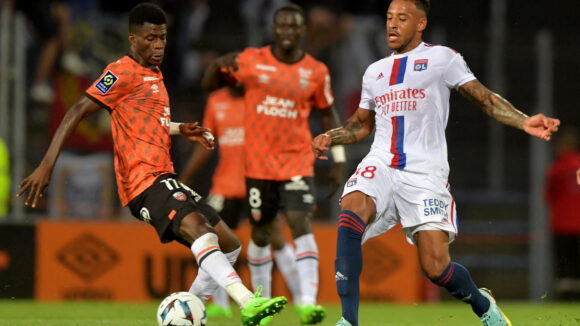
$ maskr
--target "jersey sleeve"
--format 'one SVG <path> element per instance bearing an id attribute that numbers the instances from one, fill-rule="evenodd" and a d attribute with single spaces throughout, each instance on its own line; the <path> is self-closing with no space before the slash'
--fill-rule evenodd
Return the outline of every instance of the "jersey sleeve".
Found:
<path id="1" fill-rule="evenodd" d="M 334 97 L 332 92 L 330 75 L 328 69 L 325 65 L 321 64 L 320 72 L 321 70 L 320 76 L 317 82 L 316 88 L 313 95 L 312 102 L 313 106 L 319 109 L 326 109 L 332 106 L 334 102 Z"/>
<path id="2" fill-rule="evenodd" d="M 371 89 L 370 85 L 371 79 L 368 77 L 371 75 L 369 71 L 371 67 L 369 66 L 363 75 L 362 82 L 361 99 L 359 105 L 359 107 L 367 110 L 374 110 L 375 108 L 375 103 L 373 99 L 373 95 L 371 93 Z"/>
<path id="3" fill-rule="evenodd" d="M 92 99 L 95 100 L 107 108 L 113 110 L 116 104 L 118 104 L 123 98 L 129 94 L 131 89 L 133 86 L 133 81 L 131 75 L 127 70 L 123 68 L 121 64 L 113 63 L 106 67 L 100 77 L 86 90 L 86 94 Z"/>
<path id="4" fill-rule="evenodd" d="M 445 71 L 443 78 L 448 88 L 456 89 L 468 82 L 472 80 L 476 79 L 461 54 L 455 53 Z"/>
<path id="5" fill-rule="evenodd" d="M 202 126 L 210 129 L 213 135 L 217 137 L 216 122 L 215 124 L 214 96 L 210 96 L 207 101 L 206 105 L 203 119 L 202 124 Z"/>

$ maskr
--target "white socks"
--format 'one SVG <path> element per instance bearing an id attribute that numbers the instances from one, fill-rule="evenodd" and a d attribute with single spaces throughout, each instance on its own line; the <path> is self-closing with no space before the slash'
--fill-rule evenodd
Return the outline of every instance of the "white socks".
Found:
<path id="1" fill-rule="evenodd" d="M 258 246 L 250 239 L 249 245 L 247 250 L 248 262 L 250 271 L 253 290 L 256 291 L 257 287 L 261 285 L 263 287 L 262 292 L 263 297 L 271 298 L 271 292 L 272 271 L 273 263 L 270 249 L 270 245 L 263 247 Z"/>
<path id="2" fill-rule="evenodd" d="M 301 297 L 300 288 L 300 282 L 298 276 L 295 253 L 292 245 L 287 242 L 282 249 L 274 251 L 274 259 L 277 266 L 283 276 L 288 287 L 292 295 L 293 300 L 295 304 L 300 304 Z"/>
<path id="3" fill-rule="evenodd" d="M 216 291 L 214 293 L 212 297 L 213 299 L 213 303 L 218 306 L 225 309 L 229 308 L 230 304 L 230 300 L 229 296 L 227 292 L 224 288 L 218 287 Z"/>
<path id="4" fill-rule="evenodd" d="M 316 304 L 316 299 L 319 285 L 318 262 L 318 249 L 313 234 L 311 233 L 299 237 L 293 240 L 296 246 L 296 262 L 300 284 L 300 289 L 302 297 L 300 301 L 301 304 Z"/>
<path id="5" fill-rule="evenodd" d="M 240 248 L 228 254 L 228 258 L 222 253 L 219 247 L 217 234 L 211 233 L 206 233 L 193 242 L 191 248 L 199 267 L 198 275 L 190 288 L 190 292 L 197 295 L 205 302 L 208 296 L 212 295 L 216 291 L 218 286 L 225 288 L 228 293 L 241 307 L 247 303 L 254 295 L 241 283 L 241 279 L 228 260 L 229 259 L 235 261 L 241 249 Z"/>

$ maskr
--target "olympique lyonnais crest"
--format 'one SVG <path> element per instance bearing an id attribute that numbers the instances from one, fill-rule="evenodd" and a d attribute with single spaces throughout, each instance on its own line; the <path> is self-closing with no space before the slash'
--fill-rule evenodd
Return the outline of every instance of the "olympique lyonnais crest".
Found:
<path id="1" fill-rule="evenodd" d="M 414 71 L 422 71 L 427 69 L 428 63 L 428 59 L 419 59 L 414 61 Z"/>
<path id="2" fill-rule="evenodd" d="M 353 179 L 349 179 L 346 184 L 348 188 L 349 187 L 354 186 L 357 182 L 357 178 L 351 178 Z"/>

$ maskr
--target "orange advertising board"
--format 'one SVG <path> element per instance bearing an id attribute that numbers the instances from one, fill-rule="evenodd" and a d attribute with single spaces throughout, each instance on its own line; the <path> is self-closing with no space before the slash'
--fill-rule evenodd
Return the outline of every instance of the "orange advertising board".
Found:
<path id="1" fill-rule="evenodd" d="M 142 222 L 90 222 L 78 221 L 64 222 L 42 221 L 37 224 L 36 254 L 35 298 L 42 300 L 64 300 L 85 299 L 136 301 L 160 298 L 171 292 L 188 290 L 197 272 L 197 266 L 189 249 L 177 243 L 161 244 L 153 228 Z M 361 280 L 361 299 L 406 302 L 412 302 L 421 300 L 421 287 L 423 276 L 420 275 L 415 248 L 406 242 L 400 230 L 394 230 L 363 245 L 364 265 Z M 332 224 L 315 224 L 314 231 L 319 248 L 320 269 L 319 302 L 339 302 L 334 277 L 334 263 L 336 247 L 336 226 Z M 236 232 L 244 246 L 236 267 L 245 284 L 250 286 L 250 277 L 246 259 L 245 250 L 250 234 L 249 224 L 242 224 Z M 290 296 L 280 273 L 276 269 L 273 276 L 273 294 Z"/>

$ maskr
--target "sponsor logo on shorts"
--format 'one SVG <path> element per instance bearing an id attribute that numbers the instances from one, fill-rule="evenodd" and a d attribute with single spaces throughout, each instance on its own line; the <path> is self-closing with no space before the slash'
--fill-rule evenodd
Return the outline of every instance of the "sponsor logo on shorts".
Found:
<path id="1" fill-rule="evenodd" d="M 443 218 L 449 218 L 449 204 L 443 200 L 435 198 L 429 198 L 427 199 L 423 199 L 424 209 L 424 216 L 428 216 L 437 215 L 441 216 Z"/>
<path id="2" fill-rule="evenodd" d="M 96 88 L 104 95 L 108 92 L 118 79 L 118 77 L 114 75 L 111 71 L 107 71 L 103 76 L 95 85 Z"/>
<path id="3" fill-rule="evenodd" d="M 261 215 L 261 210 L 257 208 L 252 208 L 251 211 L 251 215 L 253 220 L 256 221 L 260 221 L 262 214 Z"/>
<path id="4" fill-rule="evenodd" d="M 150 214 L 147 208 L 143 207 L 140 211 L 140 216 L 142 220 L 150 224 L 152 223 L 152 218 L 151 220 Z"/>
<path id="5" fill-rule="evenodd" d="M 181 201 L 185 201 L 187 197 L 186 196 L 183 192 L 178 191 L 178 192 L 173 193 L 173 197 L 178 200 Z"/>
<path id="6" fill-rule="evenodd" d="M 346 184 L 347 187 L 350 187 L 356 185 L 357 181 L 357 178 L 351 178 L 353 179 L 349 179 Z"/>
<path id="7" fill-rule="evenodd" d="M 192 196 L 194 200 L 196 203 L 200 201 L 203 197 L 196 192 L 192 189 L 186 185 L 180 182 L 181 187 L 188 191 Z"/>
<path id="8" fill-rule="evenodd" d="M 301 178 L 303 177 L 297 176 L 293 177 L 292 177 L 290 182 L 285 183 L 284 188 L 285 190 L 290 191 L 309 191 L 309 186 L 306 182 L 306 181 Z"/>

